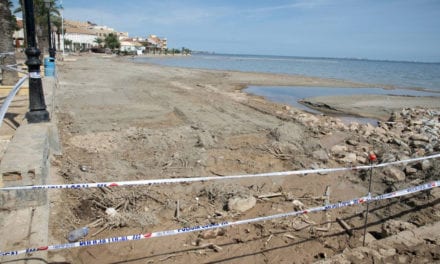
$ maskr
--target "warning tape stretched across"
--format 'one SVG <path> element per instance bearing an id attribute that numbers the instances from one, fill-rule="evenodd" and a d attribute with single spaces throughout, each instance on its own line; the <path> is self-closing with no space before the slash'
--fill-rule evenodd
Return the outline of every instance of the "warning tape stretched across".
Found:
<path id="1" fill-rule="evenodd" d="M 301 175 L 317 173 L 324 173 L 357 170 L 363 170 L 372 168 L 376 168 L 388 166 L 425 160 L 429 159 L 440 158 L 440 154 L 436 154 L 429 156 L 416 158 L 385 163 L 352 167 L 329 168 L 319 169 L 311 169 L 291 171 L 265 173 L 240 175 L 220 176 L 211 176 L 199 177 L 183 178 L 161 179 L 112 182 L 90 183 L 62 184 L 58 185 L 40 185 L 26 186 L 6 187 L 0 188 L 0 191 L 17 190 L 53 189 L 74 189 L 93 188 L 110 187 L 125 186 L 148 185 L 166 184 L 196 182 L 217 180 L 240 179 L 246 178 L 265 177 L 285 176 L 292 175 Z"/>
<path id="2" fill-rule="evenodd" d="M 12 256 L 40 251 L 47 251 L 91 246 L 109 244 L 128 241 L 132 241 L 158 237 L 170 236 L 218 228 L 238 225 L 247 224 L 255 222 L 264 221 L 316 212 L 329 210 L 356 205 L 362 204 L 366 202 L 383 200 L 407 195 L 426 190 L 432 189 L 440 186 L 440 181 L 435 181 L 397 191 L 396 192 L 388 193 L 374 197 L 363 197 L 337 203 L 307 209 L 300 211 L 295 211 L 267 216 L 260 217 L 249 219 L 230 222 L 226 221 L 223 222 L 176 229 L 149 233 L 115 237 L 83 241 L 72 243 L 61 244 L 48 246 L 44 246 L 14 251 L 0 251 L 0 256 Z"/>

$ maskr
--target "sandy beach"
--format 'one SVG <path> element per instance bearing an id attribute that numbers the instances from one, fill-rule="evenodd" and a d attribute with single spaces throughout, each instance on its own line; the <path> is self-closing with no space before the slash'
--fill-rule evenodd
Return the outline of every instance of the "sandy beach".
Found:
<path id="1" fill-rule="evenodd" d="M 302 100 L 301 103 L 317 110 L 332 114 L 337 114 L 342 115 L 347 114 L 356 116 L 367 117 L 385 121 L 388 119 L 392 112 L 399 111 L 404 108 L 423 108 L 440 109 L 440 97 L 419 96 L 405 96 L 383 95 L 351 95 L 349 96 L 319 96 Z"/>
<path id="2" fill-rule="evenodd" d="M 369 164 L 368 158 L 371 151 L 376 153 L 380 162 L 432 154 L 439 151 L 438 137 L 422 134 L 420 125 L 412 120 L 434 120 L 433 130 L 438 131 L 440 124 L 431 117 L 439 108 L 439 98 L 420 98 L 379 96 L 311 98 L 305 102 L 321 109 L 387 120 L 394 111 L 393 124 L 382 123 L 377 127 L 355 123 L 345 124 L 336 117 L 310 114 L 286 105 L 270 102 L 261 97 L 247 94 L 241 91 L 249 85 L 345 87 L 369 88 L 373 85 L 320 78 L 286 75 L 177 68 L 134 63 L 128 58 L 88 55 L 70 57 L 59 66 L 59 90 L 56 97 L 56 116 L 63 146 L 63 155 L 51 162 L 60 182 L 74 183 L 205 176 L 219 176 L 316 168 L 327 168 Z M 103 189 L 72 190 L 60 192 L 53 198 L 50 228 L 50 242 L 63 244 L 68 230 L 91 225 L 89 239 L 167 230 L 224 221 L 233 221 L 323 205 L 327 186 L 331 191 L 328 198 L 331 203 L 364 196 L 369 191 L 365 173 L 355 171 L 335 173 L 182 184 Z M 203 232 L 197 232 L 168 237 L 52 252 L 51 261 L 67 261 L 73 263 L 249 263 L 308 263 L 327 259 L 362 245 L 365 206 L 355 206 L 324 213 L 310 214 Z M 392 200 L 375 203 L 370 206 L 368 231 L 369 239 L 380 241 L 381 236 L 390 237 L 392 232 L 382 235 L 384 223 L 393 220 L 410 223 L 417 234 L 417 228 L 440 221 L 439 207 L 440 191 L 433 190 L 429 199 L 422 195 L 414 195 L 397 202 Z M 383 169 L 375 170 L 372 193 L 380 194 L 424 182 L 419 176 L 429 171 L 433 178 L 439 177 L 435 163 L 400 166 L 395 174 Z M 421 257 L 433 262 L 440 242 L 431 246 L 416 247 L 412 256 L 405 244 L 394 246 L 407 261 Z M 377 261 L 377 256 L 365 249 L 359 262 L 370 263 Z M 234 208 L 230 199 L 254 201 L 248 208 Z M 353 229 L 348 233 L 335 219 L 341 218 Z M 117 217 L 113 218 L 106 214 L 106 208 L 117 208 Z M 394 262 L 394 256 L 378 253 L 383 261 Z M 406 131 L 397 124 L 408 124 Z"/>

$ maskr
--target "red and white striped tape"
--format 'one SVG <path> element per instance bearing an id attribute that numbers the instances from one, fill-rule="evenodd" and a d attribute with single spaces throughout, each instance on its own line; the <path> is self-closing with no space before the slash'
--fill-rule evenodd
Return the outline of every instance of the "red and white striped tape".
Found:
<path id="1" fill-rule="evenodd" d="M 89 188 L 112 187 L 129 186 L 152 185 L 166 184 L 183 183 L 208 181 L 219 180 L 227 180 L 262 177 L 275 177 L 293 175 L 302 175 L 318 173 L 325 173 L 346 171 L 355 170 L 361 170 L 384 167 L 386 166 L 402 164 L 414 162 L 431 159 L 440 158 L 440 154 L 436 154 L 434 155 L 385 163 L 360 166 L 349 167 L 314 169 L 299 170 L 293 171 L 275 172 L 255 174 L 221 176 L 209 176 L 199 177 L 183 178 L 161 179 L 142 180 L 130 181 L 109 182 L 93 183 L 60 184 L 58 185 L 40 185 L 26 186 L 6 187 L 0 188 L 0 191 L 21 190 L 50 189 L 80 189 Z"/>
<path id="2" fill-rule="evenodd" d="M 328 205 L 311 208 L 300 211 L 295 211 L 267 216 L 230 222 L 225 221 L 225 222 L 209 224 L 163 231 L 149 233 L 115 237 L 91 240 L 62 244 L 38 247 L 12 251 L 0 251 L 0 256 L 13 256 L 40 251 L 48 251 L 73 248 L 85 247 L 108 244 L 123 242 L 128 241 L 133 241 L 151 238 L 177 235 L 187 233 L 238 225 L 247 224 L 255 222 L 264 221 L 300 215 L 310 213 L 335 209 L 362 204 L 366 202 L 383 200 L 407 195 L 434 188 L 440 186 L 440 181 L 435 181 L 397 191 L 396 192 L 388 193 L 374 197 L 363 197 L 341 202 Z"/>

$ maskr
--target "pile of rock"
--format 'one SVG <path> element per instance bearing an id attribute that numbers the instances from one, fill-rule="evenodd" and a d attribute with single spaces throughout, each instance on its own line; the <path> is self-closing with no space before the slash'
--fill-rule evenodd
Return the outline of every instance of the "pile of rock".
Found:
<path id="1" fill-rule="evenodd" d="M 386 122 L 379 122 L 377 127 L 370 124 L 361 124 L 354 121 L 348 125 L 344 124 L 336 118 L 324 116 L 311 118 L 309 113 L 302 113 L 295 116 L 295 119 L 305 125 L 314 127 L 323 134 L 322 131 L 342 131 L 347 133 L 347 140 L 342 144 L 335 145 L 331 147 L 328 154 L 330 158 L 343 165 L 357 165 L 369 163 L 368 155 L 372 150 L 378 155 L 378 161 L 382 163 L 408 159 L 432 154 L 440 151 L 440 111 L 427 109 L 411 108 L 392 113 L 390 119 Z M 393 183 L 403 181 L 408 177 L 411 179 L 416 178 L 422 173 L 431 172 L 435 163 L 429 160 L 398 167 L 387 167 L 383 171 L 386 181 Z"/>

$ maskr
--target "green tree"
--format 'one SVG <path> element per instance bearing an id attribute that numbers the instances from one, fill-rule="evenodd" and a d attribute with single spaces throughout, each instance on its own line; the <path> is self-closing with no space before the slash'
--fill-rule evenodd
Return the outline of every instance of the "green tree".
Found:
<path id="1" fill-rule="evenodd" d="M 104 42 L 103 39 L 102 39 L 98 37 L 94 39 L 94 43 L 97 43 L 100 48 L 102 46 L 100 45 Z"/>
<path id="2" fill-rule="evenodd" d="M 110 48 L 112 50 L 118 49 L 120 47 L 120 43 L 118 38 L 116 34 L 111 33 L 105 37 L 104 44 L 105 42 L 105 47 Z"/>
<path id="3" fill-rule="evenodd" d="M 16 65 L 15 50 L 13 44 L 13 34 L 16 27 L 16 19 L 12 14 L 10 9 L 12 5 L 11 1 L 7 0 L 0 0 L 0 62 L 2 66 L 9 65 Z M 18 79 L 18 75 L 17 72 L 2 69 L 2 85 L 11 85 L 15 84 Z"/>
<path id="4" fill-rule="evenodd" d="M 182 54 L 186 54 L 185 55 L 191 54 L 192 51 L 190 49 L 186 48 L 183 47 L 182 50 Z"/>
<path id="5" fill-rule="evenodd" d="M 60 16 L 53 16 L 52 14 L 51 18 L 51 22 L 53 25 L 55 27 L 51 29 L 56 33 L 57 37 L 57 45 L 56 49 L 59 50 L 61 50 L 61 43 L 62 25 L 62 17 Z"/>

